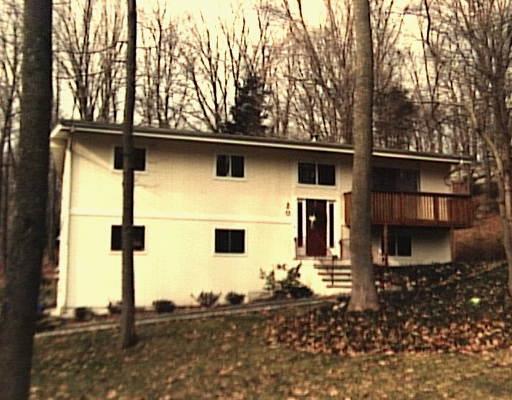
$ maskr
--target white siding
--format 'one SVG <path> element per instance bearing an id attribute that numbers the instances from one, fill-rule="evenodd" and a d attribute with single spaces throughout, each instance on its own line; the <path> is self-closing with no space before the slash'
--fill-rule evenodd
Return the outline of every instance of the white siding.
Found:
<path id="1" fill-rule="evenodd" d="M 146 172 L 136 172 L 135 207 L 135 223 L 146 227 L 145 250 L 135 256 L 136 304 L 147 307 L 156 299 L 170 299 L 180 304 L 194 303 L 190 296 L 203 290 L 226 293 L 232 290 L 245 293 L 261 289 L 264 283 L 260 278 L 260 268 L 267 270 L 279 263 L 296 266 L 294 238 L 297 234 L 297 199 L 320 199 L 333 201 L 335 205 L 335 254 L 339 251 L 338 240 L 349 238 L 349 230 L 344 225 L 343 193 L 351 191 L 351 156 L 281 149 L 270 149 L 216 144 L 177 142 L 168 140 L 135 138 L 136 147 L 146 147 Z M 62 309 L 84 306 L 103 308 L 109 303 L 121 300 L 121 255 L 110 250 L 110 226 L 121 223 L 122 173 L 113 169 L 113 148 L 120 143 L 120 136 L 74 134 L 73 141 L 73 155 L 67 154 L 64 171 L 63 194 L 63 230 L 61 234 L 61 251 L 58 307 Z M 449 261 L 449 235 L 429 234 L 415 237 L 413 245 L 414 263 Z M 297 183 L 297 164 L 299 160 L 336 164 L 336 187 L 301 185 Z M 219 255 L 214 252 L 214 228 L 246 229 L 246 253 L 242 255 Z M 400 161 L 400 165 L 421 168 L 421 191 L 448 191 L 442 179 L 448 170 L 448 165 Z M 240 180 L 216 177 L 214 168 L 216 154 L 232 154 L 245 156 L 245 178 Z M 303 273 L 316 292 L 327 292 L 320 281 L 312 278 L 312 269 Z M 305 268 L 313 268 L 310 262 Z"/>

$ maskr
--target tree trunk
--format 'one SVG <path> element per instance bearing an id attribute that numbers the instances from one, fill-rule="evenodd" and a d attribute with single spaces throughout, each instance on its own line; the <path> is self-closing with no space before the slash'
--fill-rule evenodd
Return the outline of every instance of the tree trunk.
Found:
<path id="1" fill-rule="evenodd" d="M 16 184 L 15 189 L 14 220 L 9 248 L 6 272 L 6 291 L 0 325 L 0 399 L 18 400 L 28 398 L 30 383 L 30 374 L 36 313 L 41 275 L 41 266 L 43 251 L 45 244 L 45 226 L 48 166 L 49 154 L 49 136 L 51 120 L 52 74 L 52 45 L 51 38 L 52 16 L 52 0 L 24 0 L 24 28 L 22 74 L 21 119 L 18 147 L 19 155 L 15 178 Z"/>
<path id="2" fill-rule="evenodd" d="M 487 150 L 487 145 L 483 142 L 483 160 L 485 176 L 484 185 L 484 192 L 485 190 L 484 197 L 485 205 L 484 209 L 486 213 L 487 213 L 493 209 L 492 182 L 491 166 L 491 162 L 488 149 Z"/>
<path id="3" fill-rule="evenodd" d="M 350 242 L 352 270 L 352 289 L 348 310 L 353 311 L 378 310 L 378 301 L 375 283 L 371 250 L 371 187 L 370 189 L 372 148 L 373 140 L 372 133 L 373 81 L 373 60 L 369 5 L 368 0 L 353 0 L 354 8 L 354 23 L 356 39 L 357 76 L 356 80 L 354 106 L 354 132 L 353 137 L 354 147 L 352 191 L 352 206 Z"/>
<path id="4" fill-rule="evenodd" d="M 498 183 L 499 197 L 499 211 L 501 219 L 503 232 L 503 242 L 508 268 L 508 277 L 507 288 L 509 296 L 512 298 L 512 174 L 510 170 L 511 163 L 509 150 L 503 150 L 502 164 L 500 162 Z"/>
<path id="5" fill-rule="evenodd" d="M 133 139 L 132 135 L 135 99 L 136 57 L 136 27 L 137 21 L 136 0 L 127 0 L 128 36 L 126 67 L 126 89 L 123 134 L 123 210 L 122 233 L 122 302 L 121 325 L 121 348 L 129 348 L 136 343 L 135 324 L 135 300 L 134 277 L 133 241 L 134 189 L 133 154 Z"/>

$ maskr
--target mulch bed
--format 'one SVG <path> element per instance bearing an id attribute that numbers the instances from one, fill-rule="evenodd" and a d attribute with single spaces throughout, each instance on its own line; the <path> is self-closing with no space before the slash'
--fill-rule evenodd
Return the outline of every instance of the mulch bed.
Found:
<path id="1" fill-rule="evenodd" d="M 322 307 L 301 315 L 274 318 L 269 325 L 267 332 L 269 344 L 279 343 L 295 349 L 309 352 L 351 355 L 366 353 L 376 353 L 389 354 L 401 352 L 479 352 L 512 347 L 512 307 L 506 293 L 506 266 L 454 264 L 428 267 L 403 268 L 388 272 L 387 282 L 399 281 L 403 283 L 394 286 L 397 291 L 380 293 L 380 308 L 379 312 L 355 313 L 346 312 L 346 301 L 341 300 L 338 305 Z"/>

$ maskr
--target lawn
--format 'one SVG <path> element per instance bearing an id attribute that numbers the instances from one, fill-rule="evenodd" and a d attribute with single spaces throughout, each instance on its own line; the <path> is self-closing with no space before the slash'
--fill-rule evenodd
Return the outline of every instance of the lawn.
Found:
<path id="1" fill-rule="evenodd" d="M 392 355 L 367 355 L 352 357 L 301 352 L 278 345 L 268 345 L 266 340 L 269 320 L 274 315 L 264 314 L 174 322 L 139 328 L 140 342 L 135 348 L 124 352 L 118 349 L 118 334 L 113 332 L 78 334 L 65 337 L 37 339 L 34 359 L 32 399 L 103 399 L 107 398 L 142 399 L 193 399 L 212 398 L 235 399 L 339 398 L 344 399 L 380 398 L 401 399 L 435 399 L 444 398 L 467 399 L 509 399 L 512 395 L 512 382 L 510 375 L 512 364 L 512 351 L 506 350 L 494 351 L 482 354 L 438 353 L 404 353 Z"/>

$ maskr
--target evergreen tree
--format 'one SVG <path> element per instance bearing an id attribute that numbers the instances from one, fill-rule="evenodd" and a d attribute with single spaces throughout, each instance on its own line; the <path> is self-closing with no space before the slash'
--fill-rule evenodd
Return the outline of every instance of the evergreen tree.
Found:
<path id="1" fill-rule="evenodd" d="M 237 87 L 235 98 L 235 105 L 231 107 L 230 113 L 232 117 L 232 121 L 227 121 L 224 125 L 222 130 L 224 133 L 237 134 L 256 136 L 264 136 L 267 128 L 264 124 L 264 120 L 268 117 L 265 111 L 265 97 L 268 93 L 265 89 L 264 84 L 260 76 L 252 72 L 249 72 L 243 84 Z"/>
<path id="2" fill-rule="evenodd" d="M 409 97 L 407 90 L 398 85 L 394 85 L 386 91 L 375 94 L 374 114 L 375 122 L 374 126 L 375 130 L 374 144 L 378 147 L 409 150 L 411 143 L 418 111 L 416 106 Z"/>

